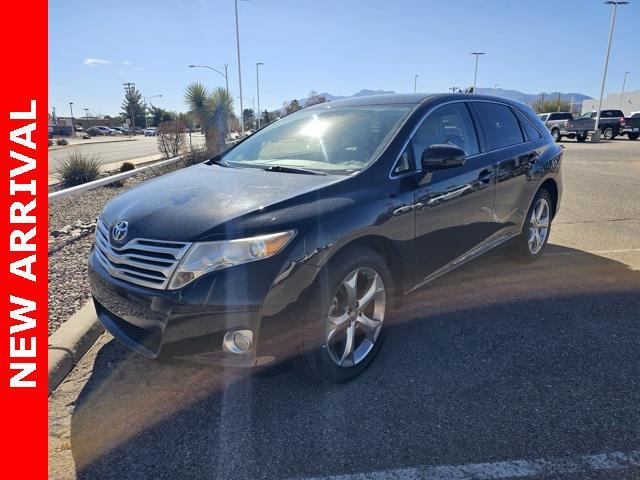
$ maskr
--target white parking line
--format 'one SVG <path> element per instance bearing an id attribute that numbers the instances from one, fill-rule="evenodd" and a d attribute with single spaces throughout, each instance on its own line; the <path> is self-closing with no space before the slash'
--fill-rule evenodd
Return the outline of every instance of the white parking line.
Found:
<path id="1" fill-rule="evenodd" d="M 318 477 L 301 478 L 296 480 L 488 480 L 512 478 L 555 477 L 559 475 L 576 474 L 599 471 L 622 470 L 640 467 L 640 451 L 633 451 L 628 453 L 617 452 L 578 456 L 554 459 L 517 460 L 500 462 L 471 464 L 436 466 L 420 466 L 408 468 L 371 472 Z"/>

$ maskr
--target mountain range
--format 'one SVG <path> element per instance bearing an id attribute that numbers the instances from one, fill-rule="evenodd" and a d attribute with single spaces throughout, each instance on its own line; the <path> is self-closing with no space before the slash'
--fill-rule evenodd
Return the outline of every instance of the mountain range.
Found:
<path id="1" fill-rule="evenodd" d="M 527 104 L 531 104 L 535 101 L 540 99 L 544 95 L 545 99 L 557 99 L 559 92 L 543 92 L 535 94 L 521 92 L 516 90 L 512 90 L 496 88 L 495 95 L 501 97 L 522 102 Z M 336 95 L 326 92 L 317 94 L 320 96 L 325 97 L 327 101 L 364 96 L 387 94 L 394 94 L 394 91 L 362 89 L 358 92 L 351 95 L 344 96 Z M 563 101 L 572 102 L 577 105 L 583 101 L 593 98 L 581 93 L 571 92 L 569 93 L 560 93 L 560 96 Z M 479 94 L 494 95 L 494 88 L 477 88 Z M 298 99 L 299 104 L 304 106 L 306 99 Z"/>

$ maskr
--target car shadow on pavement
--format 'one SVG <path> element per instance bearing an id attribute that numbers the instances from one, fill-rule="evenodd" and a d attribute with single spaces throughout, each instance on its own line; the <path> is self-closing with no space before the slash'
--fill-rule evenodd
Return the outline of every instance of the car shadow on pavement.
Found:
<path id="1" fill-rule="evenodd" d="M 202 478 L 300 478 L 414 466 L 557 457 L 576 454 L 637 450 L 640 444 L 640 273 L 619 262 L 580 251 L 552 245 L 537 263 L 523 265 L 510 262 L 497 252 L 484 257 L 404 298 L 394 314 L 384 348 L 366 372 L 348 384 L 336 385 L 319 384 L 291 369 L 271 378 L 258 378 L 220 367 L 150 362 L 132 354 L 114 340 L 99 350 L 92 374 L 76 402 L 71 422 L 71 447 L 79 479 Z"/>

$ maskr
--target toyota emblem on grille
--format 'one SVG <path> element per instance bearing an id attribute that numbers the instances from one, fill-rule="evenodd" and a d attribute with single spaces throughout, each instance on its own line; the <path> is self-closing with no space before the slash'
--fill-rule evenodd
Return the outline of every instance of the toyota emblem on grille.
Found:
<path id="1" fill-rule="evenodd" d="M 112 230 L 112 236 L 113 240 L 119 242 L 123 240 L 126 236 L 128 231 L 128 221 L 118 221 L 114 226 Z"/>

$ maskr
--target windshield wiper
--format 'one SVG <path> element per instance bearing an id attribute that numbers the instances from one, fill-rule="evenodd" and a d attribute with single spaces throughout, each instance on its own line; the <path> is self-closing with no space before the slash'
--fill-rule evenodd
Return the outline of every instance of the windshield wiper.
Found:
<path id="1" fill-rule="evenodd" d="M 220 158 L 216 158 L 218 159 L 212 159 L 208 161 L 209 164 L 220 165 L 218 166 L 227 167 L 232 167 L 232 166 L 229 162 L 225 161 Z"/>
<path id="2" fill-rule="evenodd" d="M 272 165 L 274 166 L 269 166 L 263 169 L 266 171 L 276 172 L 289 173 L 305 174 L 312 175 L 321 175 L 325 176 L 329 174 L 324 172 L 303 168 L 285 166 L 277 165 Z"/>

